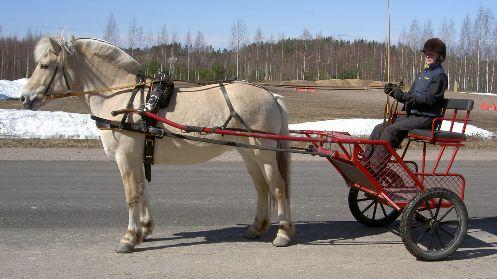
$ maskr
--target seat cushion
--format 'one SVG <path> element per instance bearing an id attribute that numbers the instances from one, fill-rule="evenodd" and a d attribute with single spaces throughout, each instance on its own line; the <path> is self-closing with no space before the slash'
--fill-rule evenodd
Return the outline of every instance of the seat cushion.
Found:
<path id="1" fill-rule="evenodd" d="M 438 130 L 440 131 L 435 131 L 433 135 L 433 141 L 454 141 L 458 142 L 465 141 L 467 136 L 463 133 L 456 132 L 444 131 Z M 432 133 L 431 129 L 414 129 L 410 131 L 408 136 L 419 137 L 430 139 L 432 138 Z"/>

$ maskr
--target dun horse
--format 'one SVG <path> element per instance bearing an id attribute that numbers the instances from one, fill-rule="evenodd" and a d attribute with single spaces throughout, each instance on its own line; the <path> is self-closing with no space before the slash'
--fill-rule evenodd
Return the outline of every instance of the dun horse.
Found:
<path id="1" fill-rule="evenodd" d="M 44 37 L 38 42 L 34 54 L 37 65 L 29 81 L 25 87 L 21 99 L 25 108 L 36 109 L 46 102 L 48 96 L 59 96 L 69 91 L 87 92 L 101 88 L 114 88 L 135 82 L 136 75 L 141 69 L 141 65 L 119 48 L 109 43 L 94 39 L 73 39 L 69 42 L 51 37 Z M 279 222 L 279 229 L 273 242 L 274 246 L 287 246 L 294 232 L 290 212 L 290 153 L 238 148 L 239 152 L 254 183 L 257 193 L 257 207 L 255 220 L 243 236 L 250 239 L 258 237 L 270 227 L 270 206 L 272 200 L 276 206 Z M 125 197 L 129 215 L 128 227 L 117 248 L 117 252 L 130 252 L 148 236 L 152 233 L 153 221 L 146 195 L 143 161 L 144 135 L 136 132 L 117 130 L 101 130 L 100 135 L 104 150 L 109 157 L 116 161 L 123 181 Z M 261 88 L 242 82 L 227 83 L 224 87 L 235 110 L 251 129 L 284 135 L 289 134 L 288 127 L 287 111 L 281 97 Z M 159 114 L 179 123 L 209 127 L 220 126 L 228 119 L 230 112 L 218 84 L 199 87 L 176 89 L 167 107 L 160 110 Z M 155 164 L 191 164 L 207 161 L 227 151 L 230 147 L 164 137 L 155 141 Z M 103 118 L 118 121 L 122 119 L 118 116 L 112 118 L 111 111 L 125 108 L 131 94 L 130 88 L 105 93 L 81 95 L 79 98 L 87 105 L 90 114 Z M 288 143 L 281 141 L 247 138 L 234 138 L 226 136 L 222 139 L 258 145 L 265 147 L 288 148 Z M 232 120 L 228 128 L 246 128 L 237 120 Z M 136 98 L 134 105 L 135 109 L 141 105 L 140 98 Z M 208 135 L 207 138 L 220 139 L 220 136 Z M 140 119 L 135 115 L 130 121 L 136 122 Z M 172 127 L 161 127 L 177 133 Z"/>

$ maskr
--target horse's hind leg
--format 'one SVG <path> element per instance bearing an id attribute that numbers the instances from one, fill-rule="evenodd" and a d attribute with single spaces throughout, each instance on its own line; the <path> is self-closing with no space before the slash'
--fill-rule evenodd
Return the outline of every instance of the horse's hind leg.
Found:
<path id="1" fill-rule="evenodd" d="M 254 184 L 257 194 L 257 207 L 256 214 L 254 222 L 245 233 L 244 237 L 248 239 L 255 239 L 259 237 L 265 232 L 266 232 L 270 225 L 269 202 L 269 187 L 260 168 L 258 164 L 254 159 L 254 151 L 250 150 L 242 149 L 238 150 L 240 154 L 244 160 L 247 170 Z"/>
<path id="2" fill-rule="evenodd" d="M 143 233 L 140 220 L 142 213 L 141 207 L 144 194 L 144 173 L 141 160 L 136 158 L 132 159 L 126 156 L 118 156 L 116 153 L 116 159 L 122 178 L 124 186 L 125 196 L 128 212 L 129 221 L 127 230 L 125 234 L 121 239 L 116 252 L 121 253 L 128 253 L 133 251 L 134 247 L 142 241 L 143 237 Z"/>
<path id="3" fill-rule="evenodd" d="M 273 245 L 279 247 L 288 246 L 294 233 L 294 227 L 291 220 L 289 196 L 289 181 L 285 181 L 285 180 L 281 173 L 277 163 L 276 152 L 270 151 L 256 151 L 256 159 L 272 194 L 276 201 L 279 223 L 279 229 L 276 237 L 273 242 Z"/>

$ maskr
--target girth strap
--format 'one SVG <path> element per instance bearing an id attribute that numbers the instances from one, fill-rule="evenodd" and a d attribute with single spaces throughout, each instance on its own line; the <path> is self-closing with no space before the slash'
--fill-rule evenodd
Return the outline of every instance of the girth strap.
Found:
<path id="1" fill-rule="evenodd" d="M 223 83 L 219 83 L 220 88 L 223 94 L 225 100 L 230 112 L 230 114 L 228 118 L 222 126 L 222 129 L 226 129 L 230 121 L 234 118 L 241 122 L 241 124 L 245 127 L 246 131 L 251 132 L 253 131 L 250 128 L 243 119 L 235 110 L 230 100 L 226 89 Z"/>

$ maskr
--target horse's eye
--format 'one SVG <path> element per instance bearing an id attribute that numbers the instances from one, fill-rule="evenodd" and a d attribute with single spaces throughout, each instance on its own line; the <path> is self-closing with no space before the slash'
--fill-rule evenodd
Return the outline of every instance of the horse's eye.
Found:
<path id="1" fill-rule="evenodd" d="M 48 65 L 46 64 L 41 64 L 40 67 L 42 69 L 48 69 Z"/>

